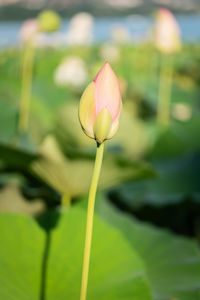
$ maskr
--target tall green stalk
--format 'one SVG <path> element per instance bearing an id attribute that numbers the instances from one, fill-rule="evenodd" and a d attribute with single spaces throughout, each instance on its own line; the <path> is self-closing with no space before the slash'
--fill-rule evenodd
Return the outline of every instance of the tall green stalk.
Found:
<path id="1" fill-rule="evenodd" d="M 34 52 L 34 48 L 31 41 L 25 46 L 24 59 L 23 58 L 22 74 L 22 82 L 21 97 L 19 111 L 18 131 L 20 135 L 28 130 L 29 113 L 30 107 L 30 100 L 32 84 L 32 72 L 33 68 Z"/>
<path id="2" fill-rule="evenodd" d="M 83 260 L 82 273 L 82 280 L 81 285 L 80 300 L 85 300 L 87 296 L 88 275 L 89 271 L 90 257 L 91 247 L 92 237 L 93 225 L 93 221 L 95 202 L 96 192 L 100 173 L 102 164 L 104 148 L 104 143 L 103 143 L 99 145 L 98 144 L 97 149 L 95 163 L 94 168 L 93 175 L 90 187 L 88 202 L 87 219 L 86 228 L 85 243 Z"/>
<path id="3" fill-rule="evenodd" d="M 167 126 L 169 125 L 170 115 L 171 93 L 172 86 L 173 70 L 173 62 L 172 57 L 166 58 L 166 56 L 162 55 L 161 58 L 161 68 L 160 79 L 159 94 L 158 98 L 157 117 L 157 123 L 162 126 Z"/>

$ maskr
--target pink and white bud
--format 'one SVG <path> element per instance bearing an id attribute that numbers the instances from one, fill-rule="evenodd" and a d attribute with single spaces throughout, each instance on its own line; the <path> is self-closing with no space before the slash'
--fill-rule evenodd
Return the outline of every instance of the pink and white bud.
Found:
<path id="1" fill-rule="evenodd" d="M 20 37 L 22 41 L 22 42 L 26 43 L 32 41 L 39 31 L 39 24 L 37 20 L 35 19 L 30 19 L 26 21 L 25 21 L 22 26 L 20 32 Z"/>
<path id="2" fill-rule="evenodd" d="M 171 54 L 180 51 L 181 47 L 181 42 L 179 25 L 173 15 L 168 9 L 163 8 L 158 11 L 156 24 L 155 35 L 155 42 L 157 49 L 166 54 Z"/>
<path id="3" fill-rule="evenodd" d="M 94 139 L 99 143 L 101 143 L 106 140 L 112 138 L 116 132 L 118 128 L 120 115 L 122 104 L 120 92 L 119 83 L 117 78 L 111 67 L 108 62 L 106 62 L 95 78 L 93 82 L 91 82 L 85 90 L 81 98 L 79 108 L 79 119 L 82 127 L 85 133 L 90 137 Z"/>

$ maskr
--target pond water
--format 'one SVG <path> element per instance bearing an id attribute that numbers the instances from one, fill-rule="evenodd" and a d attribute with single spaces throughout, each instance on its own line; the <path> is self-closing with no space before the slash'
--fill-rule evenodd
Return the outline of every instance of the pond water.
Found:
<path id="1" fill-rule="evenodd" d="M 121 26 L 129 32 L 132 41 L 140 41 L 145 39 L 149 34 L 152 30 L 154 25 L 154 19 L 149 17 L 141 16 L 128 16 L 130 17 L 114 18 L 94 18 L 93 39 L 93 43 L 97 43 L 104 42 L 111 40 L 112 36 L 112 30 L 117 26 Z M 196 42 L 200 41 L 200 15 L 177 15 L 176 18 L 180 26 L 183 42 Z M 22 22 L 18 21 L 19 22 L 0 22 L 0 47 L 5 47 L 18 44 L 19 40 L 19 32 Z M 60 28 L 60 32 L 63 36 L 67 31 L 69 27 L 70 19 L 66 19 L 62 23 L 62 27 Z"/>

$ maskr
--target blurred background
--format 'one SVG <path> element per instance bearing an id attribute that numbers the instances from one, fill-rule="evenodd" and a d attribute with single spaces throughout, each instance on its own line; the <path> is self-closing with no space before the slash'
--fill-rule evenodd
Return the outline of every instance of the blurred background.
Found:
<path id="1" fill-rule="evenodd" d="M 199 86 L 200 78 L 199 64 L 200 58 L 199 46 L 200 36 L 200 1 L 195 0 L 157 1 L 137 0 L 117 1 L 107 0 L 101 2 L 85 0 L 69 1 L 32 1 L 2 0 L 0 4 L 0 114 L 1 191 L 0 209 L 38 213 L 47 207 L 53 207 L 59 204 L 63 197 L 71 201 L 87 194 L 95 150 L 95 143 L 84 136 L 78 123 L 77 110 L 80 97 L 85 87 L 93 78 L 105 61 L 109 61 L 119 78 L 124 107 L 119 131 L 116 137 L 107 143 L 107 151 L 100 186 L 112 202 L 121 209 L 132 213 L 140 219 L 151 222 L 159 226 L 171 228 L 175 232 L 199 238 L 200 232 L 200 220 L 199 216 L 200 202 L 200 172 L 199 139 L 200 121 L 199 116 L 200 104 L 199 100 L 200 92 Z"/>
<path id="2" fill-rule="evenodd" d="M 59 36 L 57 33 L 57 42 L 61 43 L 61 37 L 65 39 L 70 23 L 70 19 L 76 14 L 82 12 L 88 12 L 93 19 L 92 34 L 92 43 L 97 43 L 111 41 L 113 32 L 117 25 L 122 28 L 126 29 L 127 40 L 129 35 L 131 43 L 147 40 L 152 31 L 156 10 L 162 7 L 166 7 L 176 14 L 177 19 L 181 29 L 183 41 L 193 43 L 199 39 L 200 35 L 199 17 L 198 13 L 200 10 L 200 4 L 198 0 L 174 0 L 133 0 L 119 1 L 105 0 L 100 3 L 96 0 L 57 1 L 46 1 L 40 0 L 32 1 L 2 0 L 0 3 L 0 16 L 1 20 L 0 29 L 0 40 L 1 46 L 16 45 L 19 41 L 18 36 L 19 30 L 23 20 L 36 17 L 38 13 L 44 10 L 55 10 L 62 18 L 62 23 L 59 29 Z"/>
<path id="3" fill-rule="evenodd" d="M 150 298 L 140 296 L 138 299 L 161 299 L 199 300 L 199 249 L 191 242 L 200 243 L 200 0 L 26 0 L 0 0 L 0 207 L 1 215 L 0 219 L 1 233 L 14 232 L 15 224 L 5 212 L 33 216 L 47 231 L 46 254 L 49 246 L 49 231 L 57 225 L 57 217 L 40 220 L 44 213 L 62 212 L 63 207 L 81 207 L 85 210 L 88 191 L 93 168 L 96 147 L 95 142 L 84 135 L 78 120 L 78 107 L 80 98 L 86 86 L 91 82 L 105 62 L 109 61 L 119 79 L 123 103 L 123 108 L 119 131 L 113 139 L 107 142 L 97 200 L 97 214 L 104 218 L 110 214 L 110 210 L 99 208 L 106 203 L 121 215 L 128 214 L 135 227 L 128 226 L 123 231 L 128 239 L 134 234 L 132 244 L 135 252 L 135 247 L 147 266 L 154 297 Z M 154 275 L 155 265 L 142 248 L 145 242 L 147 250 L 156 245 L 161 249 L 159 258 L 155 255 L 155 262 L 162 258 L 163 263 L 162 280 L 160 271 Z M 4 259 L 9 247 L 5 248 L 5 254 L 1 253 L 0 266 L 3 270 Z M 123 222 L 112 222 L 122 231 Z M 46 259 L 44 254 L 43 273 L 44 284 Z M 13 248 L 18 244 L 13 236 Z M 180 265 L 176 266 L 181 252 Z M 76 220 L 73 229 L 80 223 Z M 10 264 L 11 272 L 13 264 L 9 257 Z M 40 299 L 45 299 L 43 290 Z M 2 236 L 1 244 L 6 243 Z M 0 276 L 6 277 L 2 270 Z M 142 236 L 147 238 L 141 241 Z"/>
<path id="4" fill-rule="evenodd" d="M 105 191 L 108 198 L 119 208 L 135 215 L 140 219 L 151 222 L 162 227 L 168 227 L 178 233 L 199 238 L 200 232 L 200 183 L 199 129 L 200 91 L 199 87 L 200 77 L 199 65 L 200 59 L 199 45 L 200 37 L 200 0 L 153 1 L 132 0 L 122 1 L 91 1 L 87 0 L 67 1 L 29 1 L 5 0 L 0 2 L 0 116 L 1 189 L 0 210 L 27 211 L 32 214 L 38 213 L 48 207 L 56 207 L 64 197 L 70 202 L 87 194 L 92 168 L 96 144 L 82 133 L 77 116 L 78 103 L 83 90 L 94 77 L 105 61 L 109 61 L 119 78 L 124 107 L 119 131 L 115 138 L 107 143 L 107 151 L 100 186 Z"/>

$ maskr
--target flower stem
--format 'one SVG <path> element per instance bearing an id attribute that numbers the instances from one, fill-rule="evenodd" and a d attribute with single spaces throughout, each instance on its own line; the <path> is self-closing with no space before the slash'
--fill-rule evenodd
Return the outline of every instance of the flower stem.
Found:
<path id="1" fill-rule="evenodd" d="M 61 202 L 62 206 L 70 206 L 71 204 L 71 198 L 70 194 L 66 193 L 64 193 L 61 198 Z"/>
<path id="2" fill-rule="evenodd" d="M 23 59 L 22 74 L 22 84 L 21 97 L 19 111 L 19 117 L 18 130 L 20 134 L 21 134 L 27 131 L 28 127 L 29 113 L 30 100 L 32 81 L 32 72 L 33 66 L 34 52 L 34 48 L 32 44 L 33 43 L 29 43 L 25 46 L 24 61 Z"/>
<path id="3" fill-rule="evenodd" d="M 173 67 L 172 58 L 169 59 L 169 60 L 164 57 L 164 55 L 162 55 L 161 60 L 161 69 L 160 80 L 159 95 L 158 104 L 157 119 L 157 123 L 160 125 L 164 126 L 168 126 L 170 117 L 170 111 L 171 93 L 172 83 L 173 71 Z"/>
<path id="4" fill-rule="evenodd" d="M 88 201 L 87 220 L 86 227 L 85 244 L 83 261 L 82 274 L 81 290 L 80 295 L 80 300 L 85 300 L 87 295 L 87 291 L 88 277 L 90 260 L 91 244 L 92 239 L 93 223 L 94 210 L 96 193 L 98 183 L 100 174 L 103 157 L 104 145 L 104 143 L 97 145 L 97 149 L 93 175 L 90 188 Z"/>

